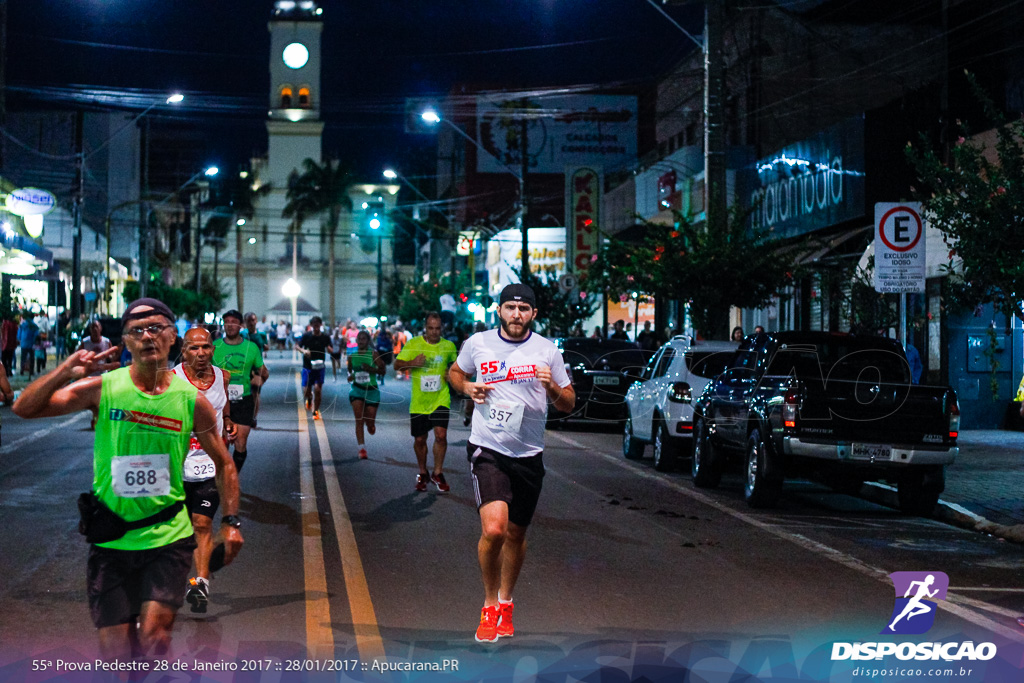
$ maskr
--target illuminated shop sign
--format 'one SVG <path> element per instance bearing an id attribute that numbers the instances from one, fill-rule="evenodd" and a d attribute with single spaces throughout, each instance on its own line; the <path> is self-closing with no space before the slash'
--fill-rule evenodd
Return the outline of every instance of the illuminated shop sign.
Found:
<path id="1" fill-rule="evenodd" d="M 794 144 L 758 161 L 757 170 L 758 182 L 749 199 L 755 208 L 751 216 L 752 227 L 770 229 L 774 238 L 779 239 L 795 236 L 865 216 L 865 181 L 864 122 L 862 117 L 856 117 L 826 129 L 813 137 Z"/>

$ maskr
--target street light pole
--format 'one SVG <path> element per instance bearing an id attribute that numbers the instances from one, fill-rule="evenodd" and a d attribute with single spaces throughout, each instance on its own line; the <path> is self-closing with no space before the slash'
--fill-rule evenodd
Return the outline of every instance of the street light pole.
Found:
<path id="1" fill-rule="evenodd" d="M 72 277 L 71 290 L 72 299 L 71 304 L 71 316 L 73 321 L 77 321 L 82 311 L 80 297 L 82 234 L 85 194 L 85 162 L 83 128 L 84 124 L 84 112 L 79 111 L 76 116 L 76 146 L 78 153 L 76 161 L 77 185 L 73 231 Z"/>

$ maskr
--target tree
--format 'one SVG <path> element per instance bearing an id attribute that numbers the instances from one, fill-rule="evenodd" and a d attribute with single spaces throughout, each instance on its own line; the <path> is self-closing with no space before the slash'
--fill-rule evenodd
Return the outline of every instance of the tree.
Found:
<path id="1" fill-rule="evenodd" d="M 674 227 L 644 221 L 644 238 L 638 243 L 629 243 L 612 238 L 603 245 L 581 286 L 584 291 L 599 292 L 624 300 L 636 292 L 638 301 L 651 297 L 663 301 L 680 299 L 688 302 L 696 331 L 707 338 L 726 337 L 729 307 L 758 308 L 766 305 L 794 280 L 795 267 L 792 258 L 780 254 L 769 241 L 769 232 L 743 229 L 745 214 L 734 211 L 730 218 L 730 231 L 715 233 L 694 225 L 678 211 Z"/>
<path id="2" fill-rule="evenodd" d="M 961 133 L 951 150 L 951 162 L 947 163 L 924 134 L 917 146 L 909 143 L 906 152 L 920 183 L 915 189 L 930 223 L 941 231 L 949 252 L 944 268 L 948 274 L 946 291 L 951 302 L 966 308 L 988 303 L 1007 316 L 1014 315 L 1023 320 L 1022 300 L 1024 293 L 1024 223 L 1024 119 L 1007 120 L 969 74 L 967 75 L 974 93 L 981 103 L 987 117 L 996 125 L 994 150 L 977 138 L 971 138 L 967 126 L 958 122 Z"/>
<path id="3" fill-rule="evenodd" d="M 531 287 L 535 294 L 538 313 L 537 324 L 543 333 L 549 336 L 570 336 L 574 328 L 590 318 L 600 305 L 600 295 L 583 292 L 561 292 L 557 279 L 551 277 L 543 278 L 530 271 L 524 279 L 521 269 L 512 268 L 522 283 Z"/>
<path id="4" fill-rule="evenodd" d="M 347 192 L 354 179 L 350 169 L 337 160 L 328 160 L 320 164 L 307 157 L 302 163 L 301 173 L 296 170 L 288 177 L 288 203 L 283 216 L 296 218 L 298 229 L 309 215 L 320 213 L 324 215 L 322 228 L 326 233 L 328 244 L 329 304 L 329 320 L 336 321 L 335 268 L 335 242 L 342 210 L 352 211 L 352 204 Z"/>

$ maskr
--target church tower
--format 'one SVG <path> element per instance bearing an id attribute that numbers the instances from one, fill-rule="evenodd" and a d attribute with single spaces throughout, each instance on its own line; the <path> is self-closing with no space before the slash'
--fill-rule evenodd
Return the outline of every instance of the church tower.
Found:
<path id="1" fill-rule="evenodd" d="M 319 163 L 322 159 L 322 141 L 323 123 L 320 118 L 321 94 L 321 55 L 322 11 L 313 0 L 276 0 L 274 13 L 268 25 L 271 36 L 270 51 L 270 79 L 268 131 L 268 166 L 264 182 L 270 182 L 276 190 L 285 190 L 288 176 L 293 169 L 300 168 L 304 159 L 310 158 Z"/>

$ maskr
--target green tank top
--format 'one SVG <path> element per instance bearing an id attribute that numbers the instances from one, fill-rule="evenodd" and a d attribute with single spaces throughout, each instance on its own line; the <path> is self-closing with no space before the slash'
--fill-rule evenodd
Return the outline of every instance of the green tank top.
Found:
<path id="1" fill-rule="evenodd" d="M 368 348 L 366 351 L 356 351 L 348 354 L 354 375 L 354 384 L 365 387 L 377 387 L 377 368 L 373 361 L 373 350 Z M 362 376 L 361 373 L 368 373 L 368 378 Z"/>
<path id="2" fill-rule="evenodd" d="M 101 395 L 95 431 L 93 492 L 113 511 L 127 521 L 135 521 L 149 516 L 185 497 L 182 482 L 183 464 L 189 445 L 198 390 L 187 381 L 174 376 L 166 390 L 160 395 L 149 395 L 136 388 L 127 366 L 102 375 Z M 160 547 L 191 536 L 192 528 L 187 511 L 183 508 L 171 521 L 127 532 L 121 539 L 99 545 L 103 547 L 122 550 L 142 550 Z"/>

